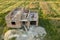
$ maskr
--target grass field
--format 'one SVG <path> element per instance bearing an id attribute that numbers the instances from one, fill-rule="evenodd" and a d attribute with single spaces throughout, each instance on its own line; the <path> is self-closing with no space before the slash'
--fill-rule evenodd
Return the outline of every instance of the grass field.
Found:
<path id="1" fill-rule="evenodd" d="M 17 7 L 21 6 L 24 7 L 29 7 L 30 9 L 34 7 L 34 11 L 35 9 L 38 10 L 39 16 L 39 25 L 45 28 L 47 32 L 47 36 L 43 39 L 46 40 L 60 40 L 60 2 L 53 0 L 54 1 L 49 1 L 45 0 L 47 1 L 44 0 L 39 2 L 39 0 L 37 1 L 33 1 L 29 0 L 31 1 L 26 0 L 28 1 L 15 0 L 0 0 L 0 35 L 3 34 L 7 27 L 6 28 L 5 17 L 9 12 Z M 32 5 L 33 5 L 33 6 L 32 7 Z"/>

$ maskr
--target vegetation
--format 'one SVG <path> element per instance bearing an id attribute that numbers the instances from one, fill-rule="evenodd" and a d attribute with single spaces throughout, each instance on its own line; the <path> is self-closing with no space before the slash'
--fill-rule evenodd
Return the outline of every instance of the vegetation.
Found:
<path id="1" fill-rule="evenodd" d="M 8 40 L 15 40 L 17 38 L 15 37 L 12 38 Z"/>
<path id="2" fill-rule="evenodd" d="M 59 11 L 60 9 L 59 8 L 60 8 L 60 3 L 59 2 L 51 2 L 51 3 L 47 3 L 47 6 L 41 7 L 42 4 L 40 5 L 39 3 L 41 2 L 36 2 L 34 3 L 34 1 L 29 1 L 27 0 L 27 1 L 21 1 L 21 0 L 2 0 L 0 1 L 0 35 L 4 33 L 9 29 L 6 27 L 5 17 L 10 11 L 16 8 L 16 7 L 23 6 L 23 7 L 28 7 L 29 8 L 30 6 L 29 6 L 31 2 L 32 4 L 34 4 L 34 6 L 35 8 L 30 8 L 30 9 L 34 9 L 34 10 L 37 9 L 39 14 L 39 25 L 45 28 L 47 32 L 47 36 L 44 38 L 45 40 L 60 40 L 59 36 L 60 37 L 60 34 L 59 33 L 60 33 L 59 29 L 60 30 L 60 25 L 59 24 L 60 24 L 60 11 Z M 47 10 L 46 13 L 44 13 L 45 11 L 42 10 Z M 43 8 L 46 7 L 46 9 L 41 9 Z M 45 0 L 48 1 L 48 0 Z M 47 7 L 49 7 L 47 8 Z M 33 2 L 33 3 L 32 2 Z"/>

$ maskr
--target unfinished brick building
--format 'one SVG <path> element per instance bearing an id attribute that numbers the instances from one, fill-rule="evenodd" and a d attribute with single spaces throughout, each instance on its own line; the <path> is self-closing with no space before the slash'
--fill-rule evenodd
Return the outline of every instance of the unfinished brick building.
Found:
<path id="1" fill-rule="evenodd" d="M 7 27 L 12 28 L 18 28 L 23 27 L 21 26 L 25 24 L 28 28 L 29 27 L 32 25 L 38 26 L 38 12 L 35 10 L 30 10 L 26 8 L 17 8 L 12 11 L 5 17 L 6 21 Z"/>

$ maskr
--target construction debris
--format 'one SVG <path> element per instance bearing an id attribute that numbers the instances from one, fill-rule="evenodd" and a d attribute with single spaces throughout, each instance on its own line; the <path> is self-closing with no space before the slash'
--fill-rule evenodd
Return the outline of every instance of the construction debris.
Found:
<path id="1" fill-rule="evenodd" d="M 26 31 L 19 29 L 15 30 L 17 29 L 9 30 L 7 31 L 4 36 L 4 40 L 8 40 L 14 37 L 17 39 L 15 40 L 42 40 L 46 35 L 47 34 L 44 28 L 42 27 L 38 27 L 32 26 L 28 29 L 30 30 L 26 32 Z"/>

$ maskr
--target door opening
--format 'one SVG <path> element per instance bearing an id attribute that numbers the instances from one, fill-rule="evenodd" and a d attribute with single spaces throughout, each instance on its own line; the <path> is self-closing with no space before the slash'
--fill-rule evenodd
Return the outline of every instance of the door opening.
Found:
<path id="1" fill-rule="evenodd" d="M 12 25 L 16 25 L 16 23 L 15 22 L 11 22 Z"/>
<path id="2" fill-rule="evenodd" d="M 30 25 L 36 25 L 36 21 L 30 21 Z"/>

